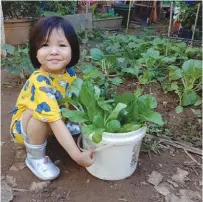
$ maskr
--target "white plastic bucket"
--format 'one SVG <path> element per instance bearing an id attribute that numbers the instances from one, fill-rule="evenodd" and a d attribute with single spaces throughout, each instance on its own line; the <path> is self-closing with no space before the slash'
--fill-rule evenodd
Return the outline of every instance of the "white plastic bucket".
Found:
<path id="1" fill-rule="evenodd" d="M 140 150 L 141 143 L 144 136 L 145 136 L 147 127 L 143 127 L 135 131 L 126 133 L 108 133 L 104 132 L 102 136 L 102 140 L 99 144 L 95 144 L 90 140 L 86 138 L 82 137 L 83 145 L 83 149 L 81 150 L 86 150 L 92 147 L 96 148 L 95 149 L 95 162 L 91 166 L 86 168 L 89 173 L 96 177 L 100 179 L 107 180 L 119 180 L 124 179 L 128 177 L 133 174 L 136 169 Z M 78 140 L 78 147 L 81 138 L 81 136 Z"/>

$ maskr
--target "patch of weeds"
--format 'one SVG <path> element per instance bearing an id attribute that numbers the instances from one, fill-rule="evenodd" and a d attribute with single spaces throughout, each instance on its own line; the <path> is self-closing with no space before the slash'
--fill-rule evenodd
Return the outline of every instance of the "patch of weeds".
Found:
<path id="1" fill-rule="evenodd" d="M 151 159 L 151 152 L 154 152 L 156 154 L 160 154 L 160 150 L 159 141 L 153 139 L 147 136 L 147 138 L 146 136 L 143 140 L 143 147 L 144 147 L 143 151 L 148 153 L 148 154 Z"/>
<path id="2" fill-rule="evenodd" d="M 156 154 L 160 154 L 160 149 L 161 147 L 159 145 L 159 140 L 156 139 L 156 141 L 153 137 L 147 136 L 143 139 L 143 147 L 144 147 L 143 151 L 148 153 L 149 157 L 151 156 L 151 152 L 155 153 Z M 167 136 L 172 136 L 172 134 L 170 130 L 164 126 L 159 126 L 152 123 L 151 122 L 148 126 L 147 133 L 156 137 Z"/>
<path id="3" fill-rule="evenodd" d="M 150 124 L 148 127 L 147 132 L 148 133 L 150 134 L 158 137 L 163 136 L 170 136 L 168 137 L 172 136 L 172 134 L 170 130 L 164 126 L 159 126 L 154 124 Z"/>
<path id="4" fill-rule="evenodd" d="M 186 124 L 185 126 L 185 130 L 184 135 L 181 135 L 180 139 L 185 141 L 188 142 L 192 143 L 195 146 L 202 147 L 202 136 L 201 132 L 202 130 L 202 126 L 197 120 L 196 122 L 194 121 L 189 120 Z"/>

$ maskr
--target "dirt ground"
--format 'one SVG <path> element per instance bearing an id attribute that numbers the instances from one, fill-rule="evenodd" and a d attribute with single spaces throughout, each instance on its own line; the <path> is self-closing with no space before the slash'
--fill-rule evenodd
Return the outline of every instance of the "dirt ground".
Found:
<path id="1" fill-rule="evenodd" d="M 9 126 L 11 118 L 11 111 L 15 104 L 18 94 L 24 83 L 19 84 L 20 79 L 8 74 L 2 69 L 1 108 L 1 141 L 5 142 L 1 148 L 1 182 L 5 181 L 11 175 L 17 184 L 9 186 L 13 189 L 13 202 L 48 202 L 65 201 L 78 202 L 82 201 L 87 202 L 101 202 L 105 201 L 114 202 L 124 201 L 131 202 L 184 202 L 201 201 L 201 188 L 202 184 L 201 177 L 201 170 L 199 166 L 195 165 L 185 152 L 181 149 L 175 149 L 171 147 L 167 147 L 161 150 L 161 155 L 157 154 L 151 153 L 151 160 L 147 152 L 140 152 L 138 167 L 132 176 L 124 180 L 116 181 L 104 181 L 96 178 L 87 172 L 85 168 L 79 166 L 70 158 L 63 148 L 59 145 L 54 137 L 50 137 L 48 141 L 48 154 L 53 161 L 56 162 L 61 171 L 59 178 L 53 181 L 46 187 L 39 192 L 33 191 L 29 191 L 30 185 L 34 182 L 40 182 L 40 180 L 33 175 L 30 170 L 26 167 L 18 171 L 13 171 L 9 169 L 16 163 L 16 146 L 11 140 L 9 133 Z M 182 133 L 186 136 L 192 135 L 199 136 L 201 132 L 196 118 L 193 114 L 190 109 L 186 109 L 182 114 L 177 115 L 174 110 L 177 100 L 171 95 L 162 93 L 159 85 L 151 85 L 144 91 L 152 93 L 158 99 L 158 110 L 163 114 L 163 118 L 168 121 L 168 126 L 175 137 L 179 137 Z M 158 171 L 163 177 L 162 183 L 170 179 L 172 175 L 176 173 L 178 167 L 189 172 L 184 183 L 177 183 L 179 187 L 173 187 L 173 193 L 182 197 L 179 190 L 191 190 L 194 196 L 190 196 L 187 200 L 174 198 L 167 199 L 164 195 L 159 193 L 152 184 L 148 183 L 147 181 L 152 171 Z M 121 86 L 117 91 L 126 91 L 134 85 L 136 85 L 135 81 L 125 82 L 125 86 Z M 198 125 L 191 130 L 191 125 L 187 124 L 190 119 L 192 126 Z M 200 161 L 199 157 L 192 155 L 196 160 Z M 163 105 L 163 101 L 168 101 Z M 186 164 L 187 161 L 191 163 Z"/>

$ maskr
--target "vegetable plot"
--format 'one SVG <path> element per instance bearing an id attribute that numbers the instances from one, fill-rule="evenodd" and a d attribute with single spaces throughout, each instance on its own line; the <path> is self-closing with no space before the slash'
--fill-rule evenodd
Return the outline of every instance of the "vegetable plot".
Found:
<path id="1" fill-rule="evenodd" d="M 83 74 L 83 79 L 89 79 L 94 83 L 98 85 L 102 93 L 105 98 L 114 98 L 116 89 L 120 84 L 124 83 L 124 78 L 131 77 L 136 78 L 139 86 L 146 85 L 152 82 L 159 82 L 161 85 L 164 91 L 174 91 L 177 95 L 179 99 L 179 106 L 175 109 L 178 114 L 184 109 L 182 107 L 193 105 L 197 105 L 201 103 L 200 98 L 200 89 L 202 84 L 201 80 L 202 76 L 202 60 L 201 56 L 202 52 L 201 48 L 195 47 L 187 47 L 186 43 L 182 42 L 169 42 L 168 39 L 145 37 L 138 37 L 130 35 L 121 35 L 110 36 L 101 44 L 96 48 L 90 49 L 89 56 L 85 57 L 83 65 L 79 67 Z M 85 61 L 89 65 L 84 65 Z"/>

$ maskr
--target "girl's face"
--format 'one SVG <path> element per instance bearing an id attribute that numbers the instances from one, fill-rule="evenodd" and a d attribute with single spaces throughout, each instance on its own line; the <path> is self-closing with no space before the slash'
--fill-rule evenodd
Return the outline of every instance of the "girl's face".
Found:
<path id="1" fill-rule="evenodd" d="M 61 29 L 54 29 L 51 33 L 49 39 L 43 43 L 39 49 L 38 48 L 37 54 L 37 58 L 41 65 L 40 70 L 45 71 L 52 73 L 58 74 L 62 74 L 66 72 L 66 67 L 71 60 L 71 48 L 69 43 L 64 34 L 64 31 Z"/>

